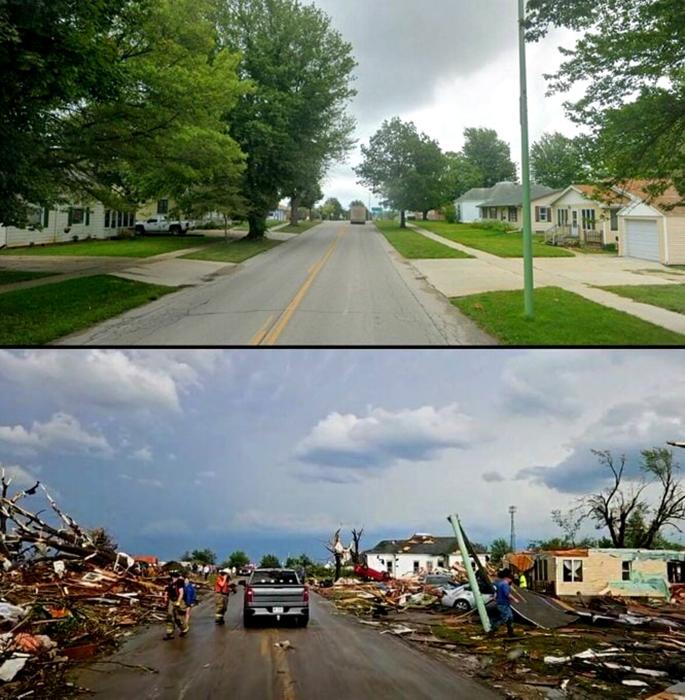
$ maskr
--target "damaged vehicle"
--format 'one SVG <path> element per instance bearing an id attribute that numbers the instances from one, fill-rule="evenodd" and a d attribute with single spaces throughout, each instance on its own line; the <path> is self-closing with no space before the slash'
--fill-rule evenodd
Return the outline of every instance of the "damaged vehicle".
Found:
<path id="1" fill-rule="evenodd" d="M 471 610 L 476 606 L 474 594 L 469 583 L 450 588 L 444 588 L 444 594 L 441 599 L 441 606 L 450 608 L 460 612 L 467 612 Z M 494 592 L 487 592 L 481 591 L 486 606 L 494 602 Z"/>

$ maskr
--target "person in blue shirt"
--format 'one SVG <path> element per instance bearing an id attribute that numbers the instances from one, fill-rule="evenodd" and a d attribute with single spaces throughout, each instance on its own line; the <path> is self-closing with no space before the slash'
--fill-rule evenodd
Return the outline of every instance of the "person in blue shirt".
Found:
<path id="1" fill-rule="evenodd" d="M 186 606 L 185 615 L 185 623 L 183 631 L 183 635 L 188 633 L 189 629 L 191 610 L 192 607 L 197 604 L 197 595 L 195 587 L 186 574 L 184 581 L 183 600 Z"/>
<path id="2" fill-rule="evenodd" d="M 498 577 L 494 582 L 495 594 L 495 600 L 499 616 L 493 623 L 488 636 L 494 637 L 499 627 L 506 624 L 508 635 L 510 637 L 514 637 L 513 622 L 513 612 L 511 606 L 511 602 L 519 602 L 519 600 L 512 592 L 513 577 L 510 570 L 506 569 L 499 572 Z"/>

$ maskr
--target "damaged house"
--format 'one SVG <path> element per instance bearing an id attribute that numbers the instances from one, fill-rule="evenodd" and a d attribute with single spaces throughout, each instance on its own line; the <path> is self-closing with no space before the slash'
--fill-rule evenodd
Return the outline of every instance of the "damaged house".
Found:
<path id="1" fill-rule="evenodd" d="M 438 537 L 425 533 L 416 533 L 407 539 L 383 540 L 372 548 L 363 552 L 368 567 L 380 571 L 385 571 L 395 578 L 426 574 L 437 570 L 450 569 L 454 566 L 463 563 L 456 538 L 452 537 Z"/>
<path id="2" fill-rule="evenodd" d="M 611 595 L 626 598 L 660 598 L 667 601 L 675 594 L 675 590 L 685 584 L 685 551 L 669 550 L 613 549 L 571 549 L 540 552 L 534 556 L 534 565 L 529 575 L 534 589 L 561 597 Z"/>

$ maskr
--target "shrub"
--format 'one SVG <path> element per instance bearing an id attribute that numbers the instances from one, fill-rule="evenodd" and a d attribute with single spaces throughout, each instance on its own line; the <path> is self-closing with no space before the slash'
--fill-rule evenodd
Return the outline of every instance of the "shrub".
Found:
<path id="1" fill-rule="evenodd" d="M 609 243 L 611 244 L 607 244 L 603 245 L 603 249 L 606 251 L 613 252 L 617 252 L 617 244 L 613 243 Z"/>
<path id="2" fill-rule="evenodd" d="M 491 230 L 504 233 L 509 233 L 517 230 L 518 228 L 504 221 L 482 220 L 471 224 L 472 227 L 485 230 Z"/>
<path id="3" fill-rule="evenodd" d="M 457 212 L 456 208 L 454 204 L 449 204 L 442 207 L 442 212 L 445 217 L 447 222 L 452 224 L 457 222 Z"/>

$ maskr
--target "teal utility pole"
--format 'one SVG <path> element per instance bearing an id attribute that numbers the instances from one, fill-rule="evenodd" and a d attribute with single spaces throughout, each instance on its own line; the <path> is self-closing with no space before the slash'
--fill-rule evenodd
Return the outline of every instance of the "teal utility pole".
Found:
<path id="1" fill-rule="evenodd" d="M 464 566 L 466 570 L 469 582 L 484 631 L 488 633 L 491 628 L 490 621 L 487 614 L 484 603 L 466 545 L 458 515 L 454 514 L 447 517 L 453 528 L 457 539 Z"/>
<path id="2" fill-rule="evenodd" d="M 519 18 L 519 48 L 520 70 L 520 114 L 522 153 L 523 215 L 524 293 L 525 315 L 529 318 L 534 318 L 534 283 L 532 230 L 529 149 L 527 81 L 526 52 L 525 0 L 518 0 Z"/>

